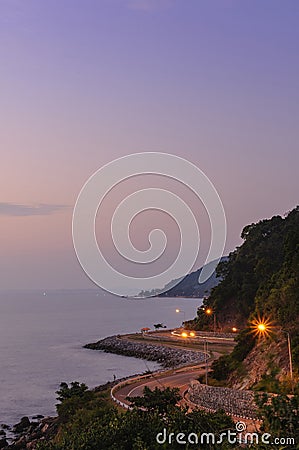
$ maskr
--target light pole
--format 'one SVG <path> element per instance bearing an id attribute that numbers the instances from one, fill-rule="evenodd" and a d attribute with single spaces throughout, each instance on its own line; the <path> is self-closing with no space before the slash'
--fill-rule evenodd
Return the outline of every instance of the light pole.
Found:
<path id="1" fill-rule="evenodd" d="M 204 345 L 205 361 L 205 384 L 208 385 L 208 342 L 206 338 L 204 338 Z"/>
<path id="2" fill-rule="evenodd" d="M 281 331 L 281 332 L 286 334 L 287 336 L 288 349 L 289 361 L 289 365 L 291 384 L 291 388 L 293 394 L 294 391 L 293 374 L 293 365 L 292 360 L 291 343 L 290 334 L 288 331 L 282 330 Z"/>
<path id="3" fill-rule="evenodd" d="M 212 308 L 207 308 L 205 309 L 204 310 L 206 314 L 211 316 L 212 315 L 213 315 L 214 329 L 214 333 L 216 333 L 216 315 L 215 310 L 214 312 Z"/>
<path id="4" fill-rule="evenodd" d="M 184 320 L 183 321 L 183 325 L 185 322 L 185 311 L 177 308 L 176 311 L 176 313 L 182 313 L 183 315 Z"/>
<path id="5" fill-rule="evenodd" d="M 256 335 L 260 337 L 269 336 L 270 333 L 272 328 L 271 323 L 269 319 L 257 319 L 259 320 L 254 320 L 251 326 L 252 327 L 255 334 Z M 287 336 L 288 351 L 289 359 L 289 365 L 291 384 L 291 388 L 292 392 L 294 391 L 293 374 L 292 354 L 291 349 L 291 341 L 289 332 L 284 330 L 280 330 L 281 332 L 286 334 Z"/>

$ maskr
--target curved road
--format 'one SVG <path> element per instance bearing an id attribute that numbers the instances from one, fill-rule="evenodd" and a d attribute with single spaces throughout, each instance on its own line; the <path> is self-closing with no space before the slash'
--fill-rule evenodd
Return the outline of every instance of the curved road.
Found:
<path id="1" fill-rule="evenodd" d="M 126 398 L 128 396 L 142 396 L 144 387 L 146 386 L 152 389 L 156 387 L 162 388 L 163 387 L 172 387 L 170 388 L 178 387 L 180 391 L 180 395 L 182 396 L 181 405 L 188 406 L 191 411 L 194 407 L 197 408 L 201 406 L 195 405 L 185 395 L 191 381 L 197 379 L 197 377 L 205 372 L 205 368 L 198 366 L 196 368 L 182 369 L 178 369 L 170 374 L 155 375 L 149 379 L 138 380 L 122 387 L 120 389 L 113 393 L 114 397 L 119 401 L 129 406 L 130 404 Z M 246 426 L 247 432 L 255 432 L 259 431 L 260 425 L 260 421 L 258 420 L 241 418 L 231 415 L 232 419 L 236 422 L 242 421 Z"/>
<path id="2" fill-rule="evenodd" d="M 130 402 L 125 398 L 128 396 L 142 396 L 144 387 L 146 386 L 152 389 L 156 387 L 162 388 L 163 387 L 179 388 L 181 396 L 184 397 L 184 394 L 188 387 L 191 381 L 197 379 L 199 375 L 203 374 L 204 370 L 200 365 L 195 368 L 191 368 L 180 370 L 179 369 L 169 374 L 163 374 L 161 375 L 155 374 L 149 379 L 138 380 L 122 387 L 118 390 L 114 391 L 114 397 L 121 402 L 130 406 Z"/>

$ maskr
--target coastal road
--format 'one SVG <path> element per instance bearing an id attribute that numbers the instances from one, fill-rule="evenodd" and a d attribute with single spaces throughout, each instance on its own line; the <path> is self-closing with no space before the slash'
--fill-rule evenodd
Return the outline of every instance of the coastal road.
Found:
<path id="1" fill-rule="evenodd" d="M 179 388 L 181 396 L 184 397 L 184 394 L 188 387 L 191 381 L 197 379 L 200 374 L 201 376 L 204 372 L 204 368 L 199 366 L 193 369 L 191 368 L 187 370 L 178 370 L 172 373 L 165 375 L 155 375 L 149 379 L 139 380 L 130 384 L 124 386 L 114 392 L 114 395 L 117 400 L 128 405 L 130 404 L 126 399 L 127 396 L 142 396 L 144 387 L 146 386 L 150 388 L 150 389 L 166 387 L 174 388 L 175 387 Z"/>
<path id="2" fill-rule="evenodd" d="M 112 390 L 113 395 L 117 402 L 120 402 L 120 404 L 130 406 L 130 402 L 125 398 L 130 397 L 143 396 L 143 391 L 145 386 L 151 389 L 153 389 L 157 387 L 161 389 L 167 387 L 171 388 L 178 387 L 182 399 L 179 404 L 188 407 L 190 411 L 201 406 L 192 403 L 189 398 L 187 391 L 192 381 L 198 379 L 199 376 L 204 374 L 206 369 L 206 363 L 201 363 L 200 365 L 183 367 L 163 373 L 156 372 L 150 377 L 137 377 L 130 380 L 128 384 L 124 383 L 115 386 Z M 209 336 L 209 342 L 213 350 L 212 357 L 209 358 L 208 363 L 208 367 L 209 369 L 212 362 L 224 353 L 227 353 L 227 349 L 229 344 L 233 347 L 235 343 L 228 342 L 228 340 L 220 343 L 217 338 Z M 246 419 L 232 416 L 232 419 L 236 422 L 243 421 L 247 427 L 247 431 L 254 432 L 258 430 L 260 425 L 259 421 L 251 419 Z M 166 332 L 164 332 L 161 337 L 164 341 Z M 210 342 L 213 338 L 218 341 L 214 343 Z M 160 345 L 165 345 L 165 341 L 160 343 Z M 223 347 L 224 345 L 225 351 L 223 352 Z M 147 337 L 150 341 L 150 336 Z M 166 345 L 170 346 L 168 342 Z"/>
<path id="3" fill-rule="evenodd" d="M 175 387 L 179 388 L 182 399 L 179 403 L 183 406 L 187 406 L 191 410 L 199 407 L 188 400 L 188 395 L 184 395 L 187 391 L 191 381 L 196 379 L 205 372 L 204 366 L 198 366 L 195 368 L 191 368 L 182 370 L 178 370 L 172 373 L 165 375 L 161 375 L 157 374 L 149 379 L 138 380 L 122 387 L 114 393 L 114 397 L 119 401 L 129 406 L 131 404 L 126 399 L 127 396 L 135 397 L 136 396 L 142 396 L 144 387 L 146 386 L 153 390 L 156 387 L 160 388 L 167 387 L 173 388 Z M 231 416 L 235 423 L 242 421 L 246 426 L 247 432 L 257 432 L 260 427 L 260 421 L 258 420 L 241 418 L 236 416 L 231 415 Z"/>

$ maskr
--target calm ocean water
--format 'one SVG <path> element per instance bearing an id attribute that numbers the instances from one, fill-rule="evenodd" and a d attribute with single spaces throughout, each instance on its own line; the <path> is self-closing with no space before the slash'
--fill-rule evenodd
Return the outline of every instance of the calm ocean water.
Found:
<path id="1" fill-rule="evenodd" d="M 199 299 L 142 299 L 138 300 L 124 299 L 107 294 L 88 291 L 48 291 L 46 295 L 41 292 L 26 292 L 0 292 L 0 423 L 14 424 L 24 415 L 33 415 L 37 414 L 50 415 L 55 414 L 55 393 L 61 381 L 69 382 L 76 380 L 83 382 L 92 387 L 113 379 L 114 374 L 119 378 L 157 367 L 156 364 L 136 359 L 89 350 L 81 348 L 85 343 L 92 342 L 112 334 L 138 331 L 143 327 L 153 327 L 153 323 L 162 322 L 169 327 L 178 326 L 183 319 L 183 314 L 174 313 L 176 308 L 184 309 L 187 319 L 193 318 L 200 303 Z"/>

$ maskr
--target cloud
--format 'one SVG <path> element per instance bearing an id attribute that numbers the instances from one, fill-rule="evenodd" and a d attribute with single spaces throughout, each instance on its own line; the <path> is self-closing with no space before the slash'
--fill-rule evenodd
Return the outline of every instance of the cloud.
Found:
<path id="1" fill-rule="evenodd" d="M 129 0 L 127 3 L 128 8 L 134 10 L 144 11 L 146 12 L 155 11 L 163 8 L 167 8 L 171 6 L 173 4 L 174 0 Z"/>
<path id="2" fill-rule="evenodd" d="M 65 205 L 42 204 L 32 205 L 25 205 L 9 203 L 0 203 L 0 215 L 5 216 L 36 216 L 47 215 L 69 208 L 69 206 Z"/>

